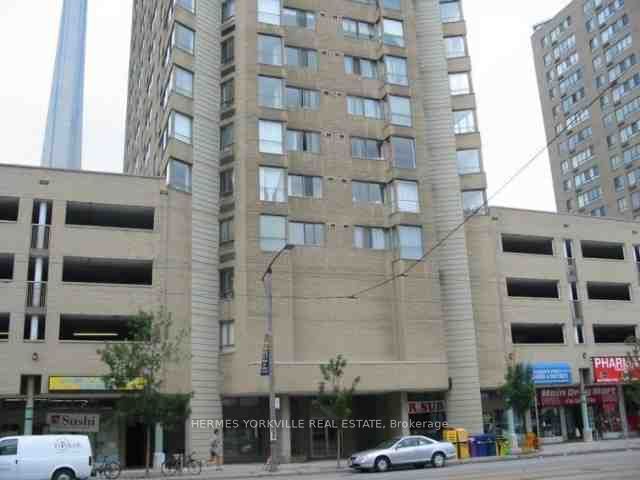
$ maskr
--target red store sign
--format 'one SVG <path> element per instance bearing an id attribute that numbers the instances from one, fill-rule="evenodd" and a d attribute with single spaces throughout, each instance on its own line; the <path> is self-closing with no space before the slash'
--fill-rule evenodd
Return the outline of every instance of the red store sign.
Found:
<path id="1" fill-rule="evenodd" d="M 445 400 L 437 400 L 435 401 L 409 401 L 408 406 L 409 414 L 425 414 L 445 411 Z"/>
<path id="2" fill-rule="evenodd" d="M 580 387 L 567 387 L 565 388 L 546 388 L 538 389 L 538 406 L 541 408 L 580 405 Z M 617 386 L 591 386 L 586 388 L 587 400 L 588 404 L 610 404 L 618 402 Z"/>
<path id="3" fill-rule="evenodd" d="M 593 357 L 592 360 L 595 383 L 620 383 L 625 381 L 625 374 L 630 371 L 627 359 L 621 356 L 604 356 L 600 357 Z M 636 380 L 640 380 L 640 369 L 636 368 L 631 373 L 632 378 Z"/>

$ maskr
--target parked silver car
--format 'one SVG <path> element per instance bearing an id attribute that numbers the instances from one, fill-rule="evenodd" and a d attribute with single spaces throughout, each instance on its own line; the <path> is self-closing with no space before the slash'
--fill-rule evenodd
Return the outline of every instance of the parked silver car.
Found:
<path id="1" fill-rule="evenodd" d="M 420 468 L 430 464 L 437 468 L 444 467 L 447 459 L 456 458 L 456 450 L 453 444 L 446 442 L 441 442 L 422 436 L 406 436 L 385 441 L 373 449 L 356 453 L 350 457 L 350 467 L 357 470 L 374 470 L 380 472 L 384 472 L 395 466 L 412 465 Z"/>

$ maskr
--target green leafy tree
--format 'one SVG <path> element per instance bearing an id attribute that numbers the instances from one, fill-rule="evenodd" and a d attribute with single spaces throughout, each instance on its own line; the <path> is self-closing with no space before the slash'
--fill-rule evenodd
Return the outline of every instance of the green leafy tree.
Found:
<path id="1" fill-rule="evenodd" d="M 522 420 L 525 413 L 533 405 L 535 393 L 535 385 L 533 379 L 533 367 L 530 365 L 520 363 L 513 365 L 509 365 L 505 377 L 505 383 L 500 390 L 508 408 L 512 408 L 514 412 Z"/>
<path id="2" fill-rule="evenodd" d="M 640 338 L 632 337 L 625 342 L 629 345 L 630 350 L 627 354 L 627 363 L 628 367 L 625 376 L 626 388 L 624 390 L 626 399 L 636 410 L 640 410 Z"/>
<path id="3" fill-rule="evenodd" d="M 360 377 L 356 377 L 348 388 L 344 386 L 344 373 L 347 366 L 347 361 L 341 354 L 330 360 L 327 364 L 319 365 L 323 379 L 319 384 L 318 397 L 315 402 L 319 409 L 331 420 L 336 423 L 337 431 L 337 465 L 340 469 L 340 463 L 342 446 L 343 426 L 343 422 L 351 417 L 353 396 L 357 386 L 360 381 Z"/>
<path id="4" fill-rule="evenodd" d="M 183 345 L 189 330 L 183 329 L 174 332 L 171 316 L 164 309 L 155 314 L 142 311 L 128 320 L 128 342 L 108 342 L 98 352 L 102 361 L 109 368 L 109 373 L 103 377 L 108 388 L 127 392 L 117 401 L 116 410 L 121 417 L 137 420 L 144 425 L 146 434 L 145 451 L 145 468 L 149 475 L 152 430 L 157 423 L 162 424 L 165 429 L 170 430 L 183 423 L 188 417 L 190 413 L 189 403 L 192 395 L 188 393 L 167 393 L 163 391 L 163 381 L 169 366 L 179 364 L 185 357 Z"/>

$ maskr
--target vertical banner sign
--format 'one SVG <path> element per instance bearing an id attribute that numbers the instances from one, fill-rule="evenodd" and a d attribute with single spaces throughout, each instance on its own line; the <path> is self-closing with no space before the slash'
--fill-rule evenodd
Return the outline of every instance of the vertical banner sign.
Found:
<path id="1" fill-rule="evenodd" d="M 261 362 L 260 375 L 263 376 L 269 376 L 271 369 L 271 339 L 269 335 L 265 335 L 265 338 Z"/>

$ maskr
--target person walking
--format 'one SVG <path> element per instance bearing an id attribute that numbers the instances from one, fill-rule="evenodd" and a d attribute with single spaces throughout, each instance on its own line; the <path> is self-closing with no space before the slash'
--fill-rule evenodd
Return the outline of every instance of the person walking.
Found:
<path id="1" fill-rule="evenodd" d="M 215 429 L 212 437 L 210 443 L 210 458 L 208 462 L 209 465 L 214 464 L 216 465 L 216 470 L 222 470 L 222 463 L 223 459 L 222 454 L 222 443 L 219 429 Z"/>

